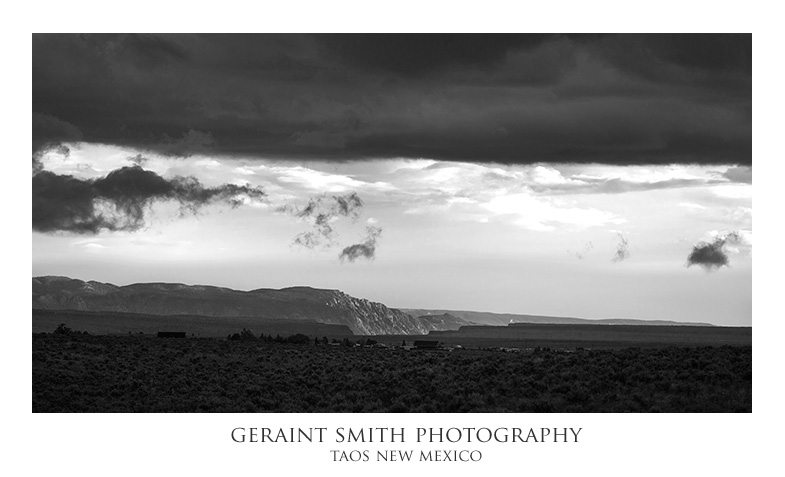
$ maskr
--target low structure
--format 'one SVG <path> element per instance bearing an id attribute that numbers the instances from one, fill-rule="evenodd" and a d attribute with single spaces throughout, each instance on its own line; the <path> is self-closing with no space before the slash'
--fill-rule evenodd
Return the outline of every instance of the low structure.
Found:
<path id="1" fill-rule="evenodd" d="M 157 337 L 160 338 L 185 338 L 186 336 L 186 332 L 161 331 L 157 333 Z"/>
<path id="2" fill-rule="evenodd" d="M 414 349 L 434 349 L 438 348 L 438 341 L 428 340 L 415 340 L 414 343 Z"/>

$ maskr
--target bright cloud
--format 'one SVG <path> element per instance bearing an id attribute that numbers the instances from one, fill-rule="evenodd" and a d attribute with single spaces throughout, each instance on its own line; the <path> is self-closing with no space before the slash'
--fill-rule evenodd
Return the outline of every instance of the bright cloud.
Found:
<path id="1" fill-rule="evenodd" d="M 377 182 L 371 183 L 358 180 L 346 175 L 332 174 L 300 166 L 290 167 L 280 166 L 269 169 L 276 175 L 279 182 L 299 185 L 316 191 L 336 193 L 365 189 L 388 190 L 393 188 L 390 184 L 383 182 Z"/>
<path id="2" fill-rule="evenodd" d="M 532 168 L 527 175 L 531 182 L 540 185 L 558 185 L 574 183 L 584 183 L 578 180 L 565 178 L 560 171 L 554 168 L 539 165 Z"/>
<path id="3" fill-rule="evenodd" d="M 752 185 L 723 185 L 714 187 L 711 189 L 714 194 L 719 197 L 733 199 L 752 199 Z"/>
<path id="4" fill-rule="evenodd" d="M 625 219 L 618 217 L 611 213 L 591 208 L 584 208 L 565 206 L 555 201 L 537 198 L 527 194 L 513 194 L 494 198 L 482 206 L 496 215 L 512 215 L 514 223 L 524 228 L 541 231 L 551 231 L 555 229 L 557 224 L 579 227 L 589 227 L 624 223 Z"/>
<path id="5" fill-rule="evenodd" d="M 707 208 L 704 206 L 699 204 L 684 202 L 678 204 L 679 206 L 684 208 L 691 209 L 705 210 Z"/>

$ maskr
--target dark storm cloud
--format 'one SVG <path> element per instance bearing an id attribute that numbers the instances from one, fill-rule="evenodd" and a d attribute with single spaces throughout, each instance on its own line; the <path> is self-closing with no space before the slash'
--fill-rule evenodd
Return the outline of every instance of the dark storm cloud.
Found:
<path id="1" fill-rule="evenodd" d="M 630 256 L 628 239 L 621 233 L 617 233 L 619 241 L 617 245 L 615 253 L 611 261 L 614 262 L 621 262 L 627 260 Z"/>
<path id="2" fill-rule="evenodd" d="M 752 36 L 747 34 L 731 35 L 680 34 L 670 35 L 654 35 L 632 34 L 624 35 L 625 45 L 604 38 L 594 45 L 604 57 L 621 69 L 636 75 L 653 81 L 684 82 L 695 82 L 699 85 L 712 86 L 733 87 L 735 82 L 744 82 L 743 77 L 752 71 Z"/>
<path id="3" fill-rule="evenodd" d="M 725 247 L 727 243 L 733 245 L 741 242 L 741 235 L 736 231 L 732 231 L 719 235 L 710 242 L 702 241 L 695 245 L 692 250 L 687 259 L 688 263 L 687 266 L 697 265 L 702 267 L 709 272 L 729 265 L 729 259 Z"/>
<path id="4" fill-rule="evenodd" d="M 108 57 L 114 57 L 119 59 L 123 62 L 133 64 L 141 68 L 156 68 L 172 63 L 179 63 L 188 60 L 189 56 L 188 52 L 176 42 L 161 35 L 143 34 L 83 34 L 78 37 L 88 46 L 96 50 L 97 54 Z"/>
<path id="5" fill-rule="evenodd" d="M 343 196 L 322 196 L 311 198 L 305 206 L 301 208 L 290 204 L 277 207 L 276 212 L 287 214 L 312 223 L 312 230 L 298 234 L 293 241 L 294 245 L 312 248 L 319 246 L 329 247 L 335 244 L 335 233 L 332 224 L 335 220 L 342 217 L 356 220 L 361 214 L 363 203 L 361 199 L 356 193 L 352 192 Z"/>
<path id="6" fill-rule="evenodd" d="M 438 34 L 351 34 L 329 34 L 316 38 L 320 41 L 339 57 L 362 69 L 379 70 L 401 76 L 419 76 L 428 72 L 452 66 L 457 67 L 488 67 L 502 62 L 509 51 L 517 49 L 533 49 L 558 36 L 549 34 L 531 34 L 527 35 L 505 34 L 450 35 Z"/>
<path id="7" fill-rule="evenodd" d="M 354 244 L 344 248 L 339 256 L 341 261 L 348 260 L 349 262 L 353 262 L 360 258 L 364 258 L 368 260 L 373 260 L 375 257 L 377 243 L 383 230 L 379 227 L 373 226 L 366 226 L 366 238 L 362 243 Z"/>
<path id="8" fill-rule="evenodd" d="M 173 155 L 187 155 L 208 149 L 220 153 L 264 154 L 284 158 L 345 159 L 387 157 L 424 157 L 436 159 L 520 163 L 551 162 L 751 164 L 751 35 L 138 35 L 33 35 L 33 112 L 53 117 L 81 132 L 85 141 L 134 146 Z"/>
<path id="9" fill-rule="evenodd" d="M 68 155 L 69 149 L 61 143 L 80 141 L 82 138 L 82 132 L 75 126 L 51 115 L 33 113 L 32 118 L 32 170 L 34 175 L 44 169 L 41 162 L 42 155 L 49 150 L 56 149 L 61 153 Z"/>
<path id="10" fill-rule="evenodd" d="M 216 187 L 205 187 L 194 177 L 178 177 L 166 179 L 153 172 L 145 170 L 138 166 L 130 166 L 115 170 L 106 176 L 95 180 L 79 179 L 69 175 L 59 175 L 45 170 L 32 177 L 32 220 L 33 230 L 41 232 L 67 232 L 81 234 L 95 234 L 102 230 L 113 231 L 135 231 L 145 226 L 146 213 L 154 202 L 173 201 L 179 203 L 182 213 L 196 213 L 204 204 L 223 203 L 236 208 L 247 199 L 261 200 L 266 194 L 259 188 L 226 184 Z"/>
<path id="11" fill-rule="evenodd" d="M 179 138 L 171 138 L 165 133 L 161 142 L 150 146 L 151 149 L 168 156 L 187 157 L 197 153 L 205 153 L 215 146 L 215 141 L 210 132 L 197 131 L 192 129 L 185 133 Z"/>

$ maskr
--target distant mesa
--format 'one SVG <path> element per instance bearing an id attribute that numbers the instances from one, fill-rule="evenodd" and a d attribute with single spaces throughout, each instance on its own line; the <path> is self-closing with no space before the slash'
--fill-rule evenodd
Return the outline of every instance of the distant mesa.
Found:
<path id="1" fill-rule="evenodd" d="M 447 317 L 421 320 L 396 309 L 389 308 L 383 304 L 350 296 L 340 291 L 320 289 L 302 286 L 280 289 L 261 289 L 243 291 L 211 286 L 170 283 L 139 283 L 123 286 L 56 276 L 44 276 L 32 278 L 32 306 L 34 310 L 63 310 L 161 316 L 175 316 L 216 317 L 238 319 L 252 318 L 262 320 L 285 320 L 292 322 L 310 321 L 325 324 L 346 326 L 353 334 L 364 335 L 394 334 L 407 335 L 423 335 L 434 330 L 457 329 L 462 321 Z"/>
<path id="2" fill-rule="evenodd" d="M 346 327 L 349 332 L 358 335 L 425 335 L 432 331 L 452 331 L 475 325 L 498 326 L 514 326 L 519 323 L 574 324 L 707 325 L 702 323 L 616 319 L 604 320 L 447 310 L 399 309 L 390 308 L 381 303 L 351 296 L 339 291 L 300 286 L 281 289 L 259 289 L 243 291 L 222 287 L 173 283 L 138 283 L 124 286 L 57 276 L 32 277 L 32 310 L 65 311 L 91 313 L 113 313 L 119 324 L 124 314 L 152 316 L 184 317 L 170 324 L 179 327 L 186 317 L 203 322 L 218 318 L 234 322 L 236 326 L 247 326 L 257 332 L 263 331 L 253 323 L 263 320 L 267 327 L 275 320 L 278 326 L 284 323 L 311 323 Z M 290 332 L 295 329 L 290 326 L 285 329 Z"/>
<path id="3" fill-rule="evenodd" d="M 449 313 L 443 313 L 441 314 L 431 314 L 419 315 L 417 319 L 433 330 L 457 330 L 462 326 L 471 325 L 476 323 L 455 316 Z"/>
<path id="4" fill-rule="evenodd" d="M 665 320 L 617 319 L 590 319 L 580 318 L 517 314 L 451 310 L 403 309 L 401 310 L 413 316 L 418 316 L 422 319 L 438 321 L 443 320 L 447 323 L 459 323 L 463 326 L 468 325 L 504 326 L 515 326 L 521 324 L 585 324 L 608 325 L 636 325 L 659 326 L 714 326 L 708 323 L 690 322 L 681 322 Z M 443 327 L 442 330 L 449 330 L 454 328 Z"/>

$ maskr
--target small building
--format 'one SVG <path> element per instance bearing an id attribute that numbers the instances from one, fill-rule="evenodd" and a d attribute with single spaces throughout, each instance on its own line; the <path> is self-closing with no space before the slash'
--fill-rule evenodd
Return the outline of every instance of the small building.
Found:
<path id="1" fill-rule="evenodd" d="M 438 341 L 428 340 L 415 340 L 414 343 L 414 349 L 437 349 L 438 347 Z"/>
<path id="2" fill-rule="evenodd" d="M 180 332 L 164 331 L 160 331 L 156 334 L 158 338 L 185 338 L 186 336 L 186 332 Z"/>

